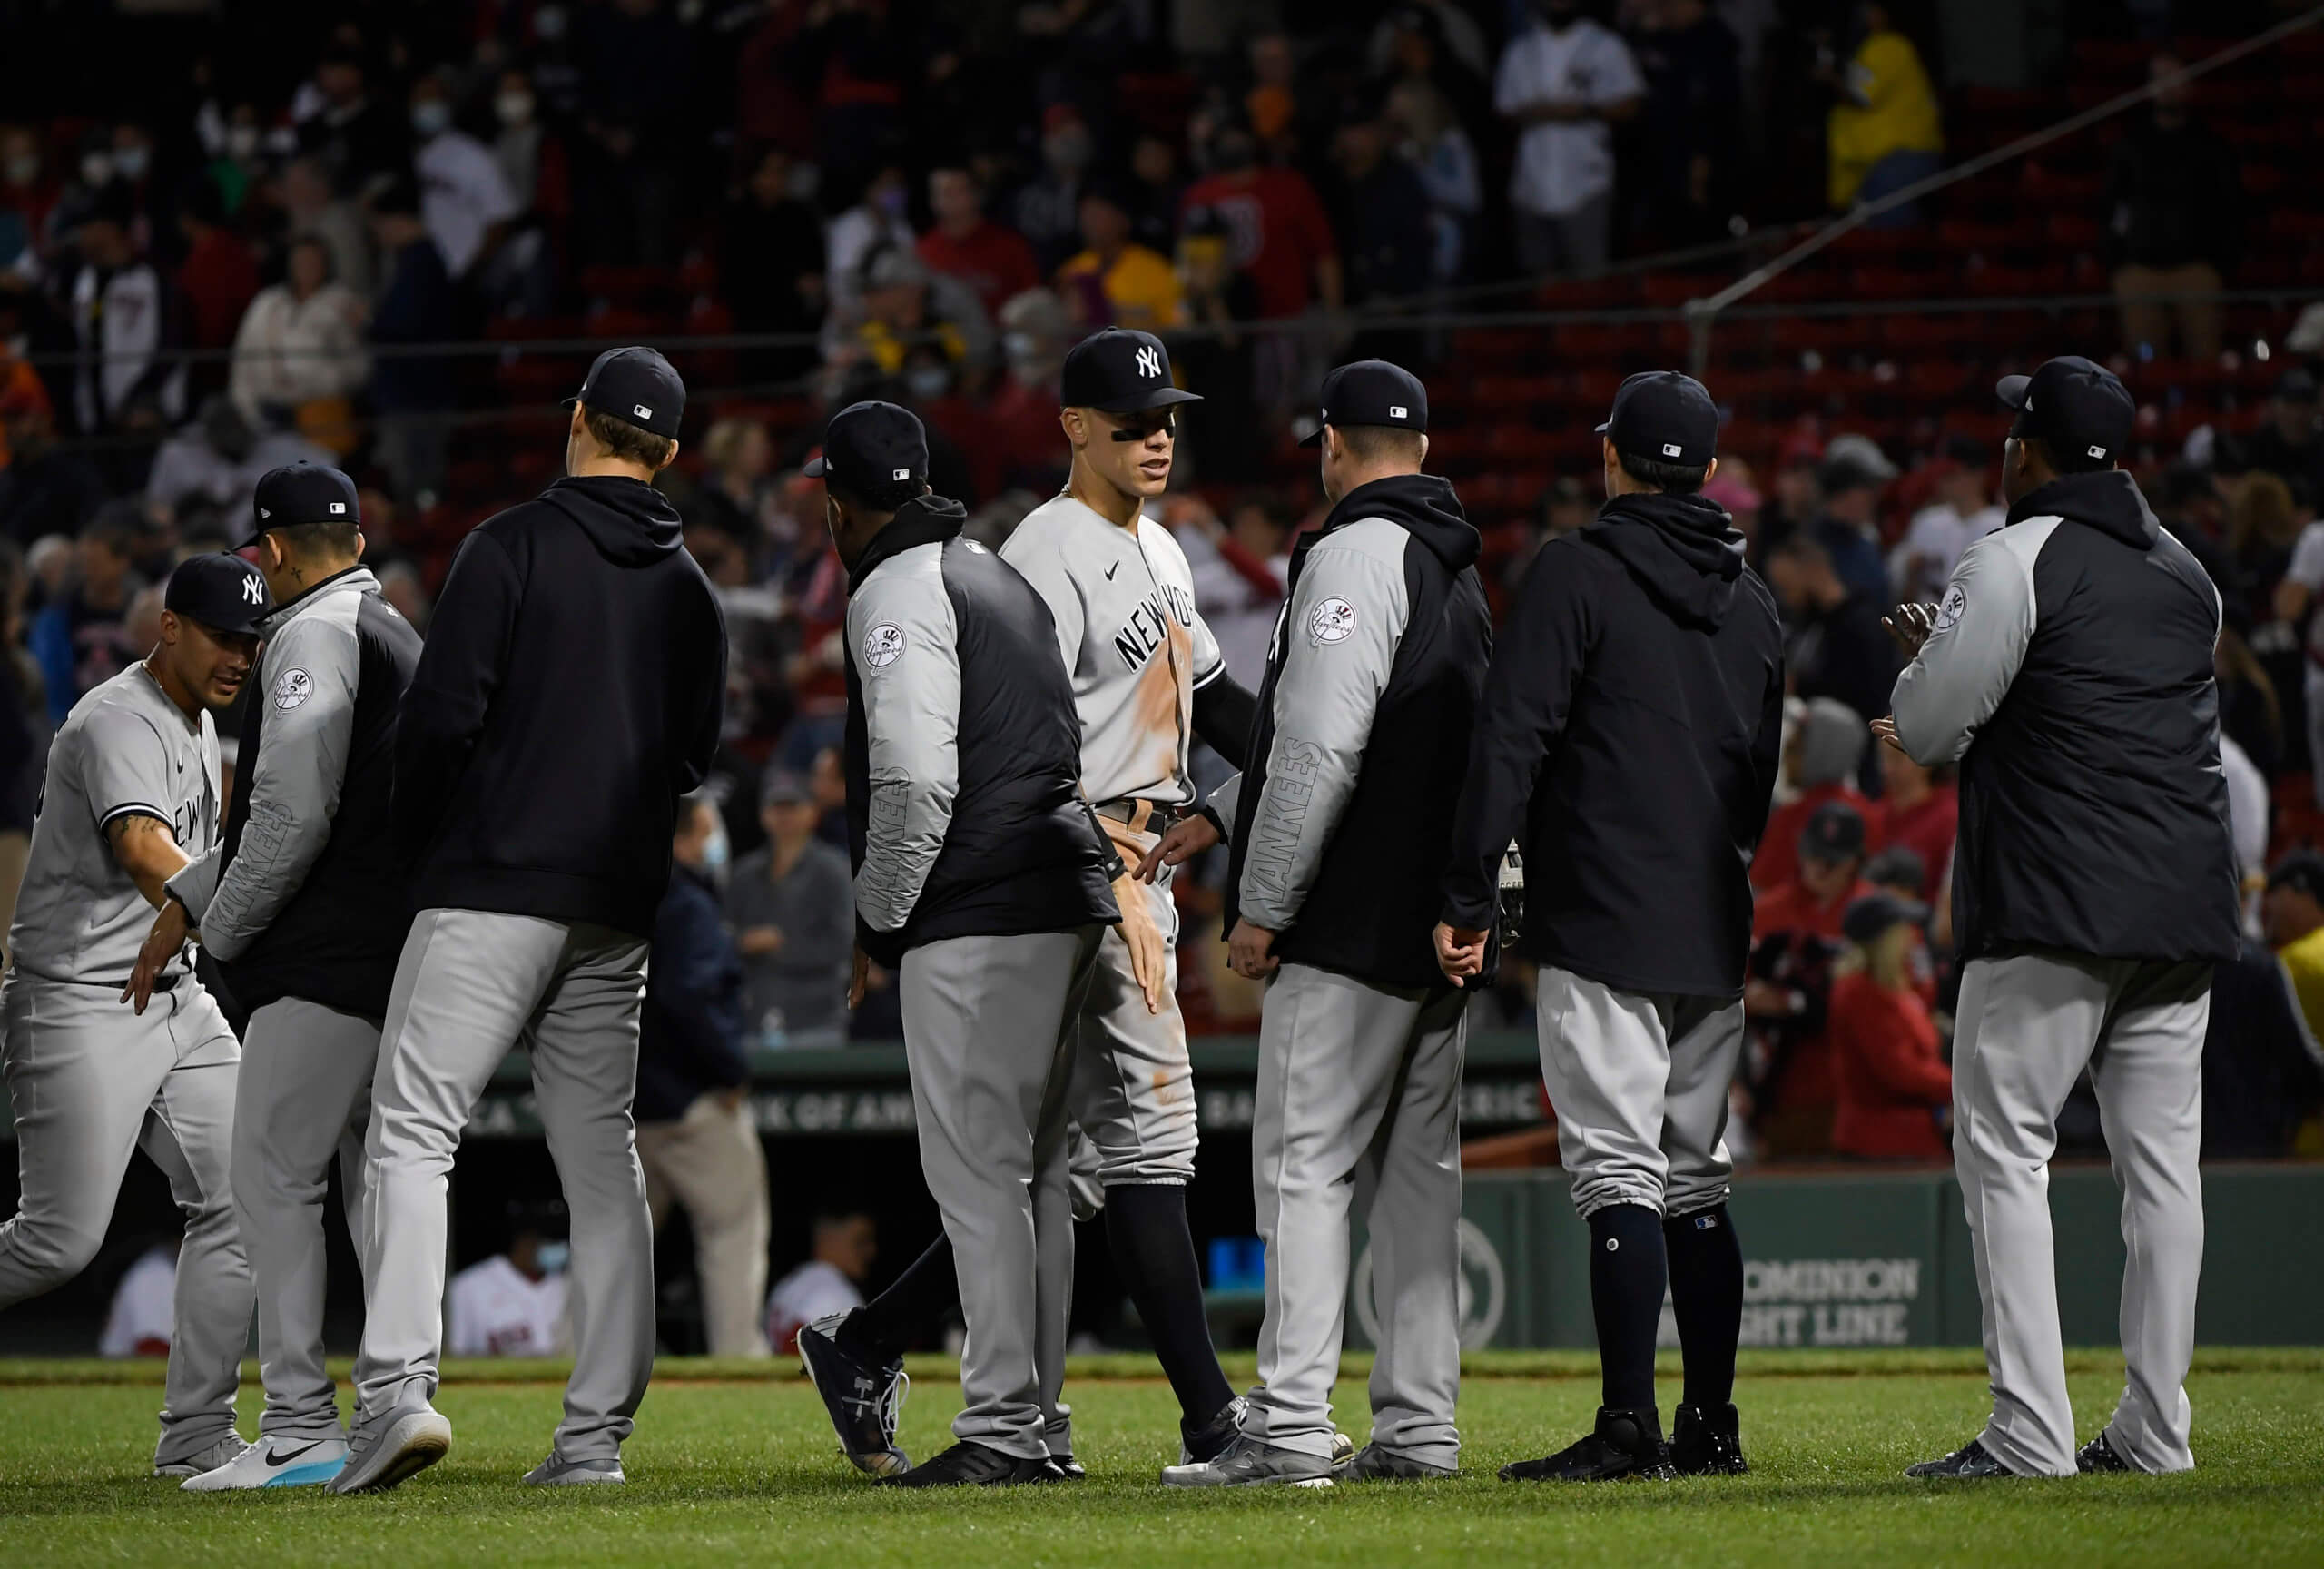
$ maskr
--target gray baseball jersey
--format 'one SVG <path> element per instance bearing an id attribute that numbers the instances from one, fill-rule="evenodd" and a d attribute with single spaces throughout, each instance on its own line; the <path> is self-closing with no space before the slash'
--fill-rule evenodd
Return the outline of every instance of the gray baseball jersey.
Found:
<path id="1" fill-rule="evenodd" d="M 220 755 L 213 721 L 206 710 L 190 721 L 141 661 L 85 694 L 54 738 L 21 893 L 8 942 L 14 967 L 48 980 L 118 984 L 133 972 L 155 912 L 114 856 L 105 831 L 114 819 L 139 814 L 168 823 L 181 850 L 198 859 L 214 845 L 220 824 Z M 165 972 L 182 975 L 186 967 L 182 952 Z"/>
<path id="2" fill-rule="evenodd" d="M 1196 611 L 1187 560 L 1167 528 L 1141 514 L 1134 530 L 1116 526 L 1069 496 L 1059 495 L 1028 515 L 1001 548 L 1000 556 L 1029 581 L 1049 607 L 1073 686 L 1082 730 L 1083 786 L 1092 804 L 1139 798 L 1163 805 L 1190 805 L 1196 796 L 1187 771 L 1194 691 L 1225 672 L 1219 646 Z"/>

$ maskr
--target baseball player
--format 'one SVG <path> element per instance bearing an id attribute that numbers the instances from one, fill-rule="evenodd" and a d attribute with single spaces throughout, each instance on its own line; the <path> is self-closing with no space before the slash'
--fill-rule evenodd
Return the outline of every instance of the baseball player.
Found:
<path id="1" fill-rule="evenodd" d="M 389 992 L 409 918 L 402 875 L 389 850 L 389 804 L 397 709 L 420 653 L 419 635 L 383 599 L 374 576 L 359 565 L 363 544 L 356 487 L 338 469 L 302 463 L 269 471 L 254 489 L 255 550 L 273 599 L 223 839 L 173 876 L 135 972 L 134 1004 L 190 934 L 197 934 L 249 1012 L 238 1075 L 231 1169 L 234 1205 L 258 1288 L 259 1357 L 268 1393 L 259 1442 L 227 1465 L 182 1484 L 192 1493 L 323 1484 L 338 1474 L 347 1454 L 333 1385 L 324 1367 L 324 1204 L 329 1168 L 337 1155 L 348 1221 L 360 1258 L 366 1174 L 361 1147 Z"/>
<path id="2" fill-rule="evenodd" d="M 1349 1288 L 1351 1203 L 1367 1209 L 1381 1334 L 1371 1380 L 1372 1439 L 1346 1469 L 1354 1479 L 1443 1477 L 1457 1471 L 1459 1352 L 1459 1088 L 1464 1036 L 1463 995 L 1439 972 L 1431 939 L 1473 711 L 1491 653 L 1491 615 L 1473 566 L 1482 545 L 1446 480 L 1423 474 L 1429 412 L 1422 383 L 1394 364 L 1369 360 L 1336 369 L 1324 380 L 1317 445 L 1331 515 L 1293 554 L 1288 595 L 1271 645 L 1247 771 L 1212 797 L 1233 827 L 1228 881 L 1230 961 L 1240 974 L 1265 982 L 1252 1164 L 1258 1224 L 1266 1249 L 1266 1303 L 1255 1387 L 1236 1443 L 1212 1461 L 1165 1469 L 1166 1483 L 1191 1486 L 1331 1484 L 1334 1429 L 1330 1416 Z M 1142 877 L 1217 841 L 1216 828 L 1202 816 L 1177 825 L 1138 868 Z"/>
<path id="3" fill-rule="evenodd" d="M 528 1484 L 606 1484 L 625 1481 L 619 1453 L 651 1374 L 655 1338 L 651 1220 L 631 1118 L 648 934 L 668 883 L 678 801 L 706 777 L 722 725 L 726 639 L 718 597 L 682 545 L 680 516 L 649 480 L 675 456 L 685 389 L 672 366 L 652 349 L 623 347 L 599 355 L 573 403 L 563 479 L 477 527 L 457 554 L 397 722 L 392 835 L 418 911 L 398 962 L 379 1050 L 365 1153 L 370 1170 L 367 1322 L 355 1371 L 359 1406 L 337 1493 L 389 1488 L 445 1455 L 451 1426 L 431 1406 L 441 1349 L 448 1177 L 460 1134 L 494 1068 L 518 1043 L 527 1047 L 540 1117 L 572 1215 L 570 1290 L 576 1354 L 553 1449 Z"/>
<path id="4" fill-rule="evenodd" d="M 0 1228 L 0 1309 L 54 1288 L 79 1274 L 101 1246 L 132 1151 L 142 1148 L 166 1175 L 187 1223 L 177 1270 L 174 1318 L 155 1475 L 192 1477 L 230 1463 L 247 1446 L 233 1429 L 235 1391 L 252 1307 L 251 1283 L 229 1187 L 238 1043 L 217 1004 L 194 975 L 182 945 L 149 977 L 149 1006 L 127 1005 L 140 951 L 168 879 L 215 845 L 221 819 L 219 748 L 212 715 L 231 705 L 251 669 L 269 597 L 259 571 L 231 555 L 203 555 L 180 564 L 166 587 L 161 641 L 145 658 L 83 696 L 53 741 L 0 994 L 1 1058 L 15 1111 L 21 1190 L 19 1212 Z"/>
<path id="5" fill-rule="evenodd" d="M 965 1406 L 944 1453 L 882 1480 L 901 1486 L 1001 1485 L 1060 1480 L 1048 1436 L 1061 1371 L 1067 1299 L 1039 1280 L 1071 1224 L 1066 1109 L 1076 1018 L 1098 967 L 1101 929 L 1120 920 L 1110 884 L 1123 868 L 1078 789 L 1079 740 L 1071 689 L 1054 658 L 1049 612 L 1024 579 L 961 533 L 964 508 L 928 493 L 926 435 L 917 417 L 893 404 L 867 401 L 837 413 L 808 475 L 825 479 L 828 527 L 849 577 L 846 768 L 858 920 L 857 996 L 868 962 L 897 970 L 922 1164 L 956 1258 L 967 1336 L 960 1366 Z M 1149 930 L 1138 967 L 1157 986 L 1162 945 Z"/>
<path id="6" fill-rule="evenodd" d="M 1166 348 L 1152 334 L 1108 328 L 1069 351 L 1061 372 L 1061 424 L 1073 448 L 1068 488 L 1025 518 L 1000 552 L 1048 604 L 1080 719 L 1082 789 L 1126 863 L 1143 858 L 1174 815 L 1196 804 L 1187 757 L 1194 735 L 1238 762 L 1249 736 L 1256 700 L 1233 681 L 1193 601 L 1190 571 L 1174 538 L 1141 508 L 1168 485 L 1178 406 L 1199 400 L 1174 386 Z M 1182 1453 L 1197 1461 L 1216 1455 L 1236 1437 L 1237 1403 L 1212 1349 L 1184 1196 L 1198 1141 L 1187 1034 L 1175 999 L 1176 911 L 1166 877 L 1139 887 L 1125 875 L 1116 891 L 1124 923 L 1106 938 L 1081 1012 L 1071 1097 L 1072 1119 L 1090 1149 L 1115 1263 L 1181 1405 Z M 820 1386 L 874 1391 L 832 1413 L 850 1457 L 873 1472 L 895 1465 L 891 1422 L 903 1346 L 921 1324 L 883 1295 L 859 1313 L 802 1330 L 802 1357 L 823 1361 Z M 1044 1322 L 1061 1321 L 1071 1278 L 1071 1232 L 1063 1229 L 1044 1243 Z M 941 1258 L 929 1258 L 908 1270 L 897 1299 L 921 1313 L 940 1301 Z M 1150 926 L 1167 955 L 1157 992 L 1141 985 L 1132 949 Z M 1051 1455 L 1070 1456 L 1069 1413 L 1059 1406 L 1049 1436 Z"/>
<path id="7" fill-rule="evenodd" d="M 2221 755 L 2212 652 L 2222 623 L 2219 594 L 2193 556 L 2153 518 L 2120 460 L 2132 436 L 2135 406 L 2119 379 L 2088 360 L 2068 356 L 1999 383 L 2000 400 L 2017 413 L 2004 452 L 2006 525 L 1967 548 L 1938 606 L 1904 606 L 1891 623 L 1914 659 L 1896 682 L 1883 737 L 1925 766 L 1959 762 L 1961 814 L 1951 914 L 1963 969 L 1954 1061 L 1954 1145 L 1980 1291 L 1994 1411 L 1982 1435 L 1954 1454 L 1911 1467 L 1909 1475 L 1973 1477 L 2191 1469 L 2187 1394 L 2204 1231 L 2200 1177 L 2202 1064 L 2213 964 L 2238 952 L 2238 878 Z M 2108 1426 L 2076 1452 L 2058 1321 L 2047 1179 L 2059 1110 L 2086 1068 L 2096 1090 L 2129 1244 L 2120 1308 L 2129 1382 Z"/>
<path id="8" fill-rule="evenodd" d="M 1744 564 L 1745 539 L 1700 489 L 1715 470 L 1718 410 L 1701 383 L 1670 371 L 1628 378 L 1600 433 L 1607 503 L 1593 525 L 1544 545 L 1528 572 L 1492 654 L 1455 826 L 1437 943 L 1445 974 L 1464 982 L 1482 972 L 1505 849 L 1521 833 L 1527 886 L 1522 947 L 1541 962 L 1537 1004 L 1541 1060 L 1573 1199 L 1590 1231 L 1592 1308 L 1601 1357 L 1602 1401 L 1592 1433 L 1561 1452 L 1502 1468 L 1503 1479 L 1583 1481 L 1745 1470 L 1731 1390 L 1743 1297 L 1742 1258 L 1726 1209 L 1731 1165 L 1722 1137 L 1744 1030 L 1743 992 L 1753 905 L 1747 868 L 1764 829 L 1779 761 L 1784 681 L 1780 625 L 1769 590 Z M 1654 1391 L 1654 1357 L 1667 1280 L 1684 1355 L 1685 1391 L 1666 1452 Z"/>

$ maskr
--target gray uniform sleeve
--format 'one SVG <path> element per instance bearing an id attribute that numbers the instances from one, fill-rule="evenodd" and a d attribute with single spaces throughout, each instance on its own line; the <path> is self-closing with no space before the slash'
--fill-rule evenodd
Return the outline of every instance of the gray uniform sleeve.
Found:
<path id="1" fill-rule="evenodd" d="M 1386 684 L 1411 611 L 1402 557 L 1410 536 L 1392 523 L 1370 520 L 1349 525 L 1310 551 L 1284 622 L 1282 664 L 1273 698 L 1274 736 L 1262 792 L 1255 806 L 1237 900 L 1241 917 L 1258 928 L 1281 932 L 1295 920 L 1355 782 L 1379 696 Z"/>
<path id="2" fill-rule="evenodd" d="M 345 628 L 314 614 L 300 617 L 280 630 L 267 651 L 268 681 L 250 700 L 267 705 L 238 852 L 222 877 L 217 872 L 223 845 L 213 848 L 169 881 L 214 957 L 236 958 L 266 929 L 300 887 L 328 841 L 341 794 L 351 741 L 359 673 L 355 643 Z"/>
<path id="3" fill-rule="evenodd" d="M 2035 628 L 2034 564 L 2057 519 L 2031 519 L 1983 537 L 1964 551 L 1941 601 L 1935 630 L 1894 685 L 1891 706 L 1899 739 L 1914 760 L 1932 768 L 1958 760 L 2003 700 L 2023 661 Z"/>
<path id="4" fill-rule="evenodd" d="M 150 720 L 126 706 L 106 702 L 82 716 L 78 760 L 84 793 L 100 832 L 117 817 L 134 814 L 150 815 L 176 829 L 173 805 L 180 793 L 172 781 L 173 750 Z"/>
<path id="5" fill-rule="evenodd" d="M 1050 611 L 1064 666 L 1069 676 L 1077 676 L 1086 629 L 1087 614 L 1082 593 L 1067 565 L 1065 553 L 1049 530 L 1038 525 L 1030 529 L 1021 527 L 1004 541 L 998 554 L 1039 594 Z"/>
<path id="6" fill-rule="evenodd" d="M 923 565 L 917 551 L 897 558 L 872 577 L 852 598 L 848 614 L 850 653 L 859 674 L 867 731 L 869 808 L 864 853 L 854 891 L 858 913 L 873 932 L 892 933 L 904 927 L 945 842 L 958 786 L 958 731 L 960 689 L 955 616 L 935 560 L 936 548 L 927 548 L 930 558 Z"/>

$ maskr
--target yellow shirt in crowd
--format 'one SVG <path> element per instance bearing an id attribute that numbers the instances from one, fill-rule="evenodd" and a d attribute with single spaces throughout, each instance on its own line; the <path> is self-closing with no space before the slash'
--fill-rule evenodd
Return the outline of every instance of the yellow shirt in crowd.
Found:
<path id="1" fill-rule="evenodd" d="M 1910 39 L 1899 32 L 1885 31 L 1867 36 L 1846 68 L 1847 95 L 1830 111 L 1827 123 L 1829 201 L 1836 210 L 1849 209 L 1870 170 L 1891 153 L 1943 151 L 1937 95 Z"/>
<path id="2" fill-rule="evenodd" d="M 1099 283 L 1112 311 L 1115 326 L 1159 332 L 1181 324 L 1182 290 L 1177 272 L 1169 261 L 1150 248 L 1132 243 L 1125 246 L 1110 268 L 1103 269 Z M 1100 272 L 1102 262 L 1093 251 L 1085 251 L 1065 262 L 1059 271 L 1059 279 L 1068 281 Z"/>

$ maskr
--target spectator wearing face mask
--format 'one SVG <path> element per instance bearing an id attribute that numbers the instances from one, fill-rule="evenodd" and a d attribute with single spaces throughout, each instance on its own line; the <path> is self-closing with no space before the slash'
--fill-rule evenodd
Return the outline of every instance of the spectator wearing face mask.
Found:
<path id="1" fill-rule="evenodd" d="M 718 884 L 726 876 L 726 841 L 714 803 L 698 794 L 681 804 L 674 841 L 672 881 L 655 920 L 653 951 L 639 1031 L 636 1146 L 657 1233 L 674 1202 L 685 1208 L 693 1226 L 708 1349 L 714 1356 L 757 1357 L 769 1355 L 759 1316 L 765 1293 L 769 1218 L 765 1160 L 747 1100 L 749 1030 L 744 1020 L 743 962 L 722 919 Z"/>
<path id="2" fill-rule="evenodd" d="M 828 291 L 834 314 L 843 314 L 854 309 L 860 301 L 862 274 L 868 260 L 877 252 L 891 250 L 913 251 L 917 242 L 909 221 L 910 194 L 906 173 L 901 165 L 891 163 L 878 169 L 863 187 L 858 200 L 831 221 L 825 238 Z"/>
<path id="3" fill-rule="evenodd" d="M 1064 482 L 1065 469 L 1058 451 L 1057 388 L 1063 356 L 1076 337 L 1071 315 L 1058 294 L 1046 287 L 1023 291 L 1003 303 L 999 317 L 1005 371 L 987 404 L 1004 486 L 1020 486 L 1038 495 L 1053 493 Z"/>
<path id="4" fill-rule="evenodd" d="M 1080 197 L 1096 150 L 1095 142 L 1079 111 L 1068 104 L 1053 104 L 1043 112 L 1041 148 L 1042 166 L 1039 173 L 1017 192 L 1013 204 L 1014 228 L 1030 245 L 1042 276 L 1051 276 L 1078 248 L 1080 241 Z"/>
<path id="5" fill-rule="evenodd" d="M 213 100 L 205 102 L 197 115 L 196 129 L 210 160 L 202 173 L 218 191 L 226 216 L 240 216 L 251 192 L 264 177 L 262 149 L 264 129 L 257 105 L 248 101 L 237 103 L 222 117 Z"/>
<path id="6" fill-rule="evenodd" d="M 445 1350 L 457 1357 L 537 1357 L 566 1354 L 571 1347 L 566 1271 L 572 1255 L 563 1204 L 510 1204 L 510 1239 L 507 1250 L 467 1268 L 452 1278 L 448 1290 Z"/>
<path id="7" fill-rule="evenodd" d="M 521 211 L 491 150 L 453 123 L 453 108 L 447 84 L 441 77 L 430 74 L 415 82 L 410 94 L 410 121 L 414 137 L 413 170 L 422 190 L 421 217 L 453 277 L 465 277 L 487 248 L 498 241 L 500 228 Z"/>

